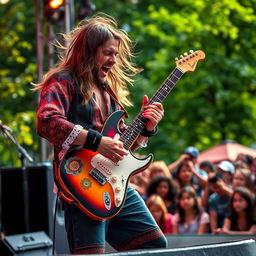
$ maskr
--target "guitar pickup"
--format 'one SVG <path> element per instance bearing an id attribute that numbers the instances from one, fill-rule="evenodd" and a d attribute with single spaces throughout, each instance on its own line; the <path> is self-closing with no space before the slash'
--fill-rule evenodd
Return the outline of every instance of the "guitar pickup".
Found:
<path id="1" fill-rule="evenodd" d="M 98 182 L 102 185 L 104 185 L 107 181 L 106 175 L 105 177 L 98 169 L 94 168 L 89 172 L 92 177 Z"/>

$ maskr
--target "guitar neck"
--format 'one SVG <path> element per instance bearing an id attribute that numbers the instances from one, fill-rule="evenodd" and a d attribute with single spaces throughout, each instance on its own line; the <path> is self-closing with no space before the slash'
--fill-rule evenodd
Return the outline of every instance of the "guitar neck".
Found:
<path id="1" fill-rule="evenodd" d="M 177 66 L 170 74 L 167 78 L 159 88 L 148 102 L 147 105 L 149 105 L 153 103 L 154 102 L 158 102 L 162 103 L 163 101 L 168 95 L 182 76 L 185 73 L 181 70 Z M 148 120 L 142 117 L 143 110 L 142 110 L 128 127 L 122 134 L 120 138 L 120 141 L 122 141 L 125 149 L 130 149 L 130 148 L 133 144 L 137 138 L 138 136 L 145 127 Z"/>

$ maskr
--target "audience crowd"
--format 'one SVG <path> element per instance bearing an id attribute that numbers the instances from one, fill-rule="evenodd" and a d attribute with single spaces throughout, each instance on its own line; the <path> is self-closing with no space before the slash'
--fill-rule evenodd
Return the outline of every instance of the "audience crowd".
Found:
<path id="1" fill-rule="evenodd" d="M 248 234 L 256 234 L 256 158 L 242 153 L 239 153 L 235 161 L 231 161 L 225 160 L 218 163 L 214 163 L 207 161 L 198 163 L 199 150 L 193 146 L 189 146 L 183 151 L 178 159 L 172 163 L 166 163 L 163 161 L 155 161 L 146 170 L 135 175 L 131 179 L 131 184 L 138 192 L 145 201 L 146 204 L 159 226 L 165 234 Z"/>

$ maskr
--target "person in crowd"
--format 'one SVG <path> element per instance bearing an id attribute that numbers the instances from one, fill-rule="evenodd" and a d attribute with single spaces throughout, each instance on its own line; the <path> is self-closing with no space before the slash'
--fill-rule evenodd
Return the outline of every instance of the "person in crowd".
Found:
<path id="1" fill-rule="evenodd" d="M 153 180 L 155 177 L 160 176 L 164 176 L 168 178 L 171 178 L 171 175 L 168 169 L 168 167 L 164 161 L 154 161 L 149 167 L 149 180 Z"/>
<path id="2" fill-rule="evenodd" d="M 233 163 L 225 160 L 226 161 L 221 161 L 217 166 L 217 172 L 219 172 L 223 175 L 224 181 L 226 184 L 226 185 L 231 187 L 232 185 L 232 181 L 235 170 L 235 167 Z"/>
<path id="3" fill-rule="evenodd" d="M 249 189 L 251 191 L 255 190 L 254 189 L 253 181 L 250 170 L 247 168 L 236 168 L 235 173 L 233 178 L 232 189 L 234 190 L 239 187 L 245 187 Z"/>
<path id="4" fill-rule="evenodd" d="M 215 234 L 217 229 L 222 227 L 225 219 L 229 204 L 230 200 L 230 188 L 225 184 L 224 179 L 221 173 L 217 173 L 215 174 L 209 175 L 208 182 L 205 188 L 202 198 L 202 204 L 207 211 L 209 212 L 210 218 L 210 225 L 211 233 Z M 209 196 L 209 192 L 210 188 L 213 193 Z"/>
<path id="5" fill-rule="evenodd" d="M 172 234 L 172 221 L 173 215 L 170 213 L 168 213 L 166 206 L 161 196 L 160 196 L 156 194 L 152 194 L 151 196 L 147 198 L 146 203 L 146 204 L 152 215 L 156 221 L 158 225 L 161 229 L 164 234 Z"/>
<path id="6" fill-rule="evenodd" d="M 173 234 L 203 234 L 208 232 L 209 224 L 209 216 L 199 205 L 196 193 L 193 187 L 189 186 L 184 186 L 181 190 L 178 197 L 178 209 L 176 213 L 173 218 Z"/>
<path id="7" fill-rule="evenodd" d="M 250 168 L 250 164 L 251 166 L 253 160 L 253 156 L 249 155 L 250 154 L 239 153 L 236 158 L 235 162 L 241 161 L 245 163 L 246 164 L 248 168 Z"/>
<path id="8" fill-rule="evenodd" d="M 172 178 L 168 178 L 164 176 L 158 176 L 153 179 L 149 184 L 147 190 L 147 197 L 149 197 L 154 194 L 160 195 L 163 200 L 169 213 L 174 214 L 176 211 L 177 203 L 176 199 L 178 190 L 178 186 Z"/>
<path id="9" fill-rule="evenodd" d="M 40 90 L 40 101 L 37 113 L 37 133 L 54 145 L 54 164 L 56 168 L 71 148 L 78 147 L 83 148 L 92 153 L 96 152 L 106 159 L 106 162 L 115 165 L 129 154 L 127 146 L 120 140 L 101 134 L 106 120 L 117 110 L 124 110 L 124 106 L 131 106 L 127 84 L 132 83 L 134 75 L 138 74 L 140 70 L 131 60 L 133 56 L 132 49 L 132 42 L 124 31 L 117 28 L 116 20 L 106 15 L 98 15 L 83 21 L 67 35 L 64 35 L 63 43 L 59 42 L 58 46 L 62 51 L 60 60 L 55 67 L 48 71 L 41 82 L 34 90 Z M 118 251 L 124 251 L 133 249 L 154 248 L 167 248 L 167 240 L 140 196 L 132 187 L 128 186 L 125 201 L 117 215 L 112 218 L 103 221 L 94 219 L 83 211 L 75 204 L 70 204 L 66 196 L 63 202 L 63 206 L 65 213 L 65 222 L 70 250 L 72 254 L 100 254 L 105 252 L 105 242 L 108 241 L 110 245 Z M 153 136 L 157 130 L 157 126 L 164 114 L 163 105 L 158 102 L 149 103 L 148 97 L 144 95 L 142 104 L 141 115 L 146 121 L 145 126 L 140 135 L 136 137 L 129 149 L 135 151 L 138 147 L 145 146 L 149 137 Z M 119 120 L 118 124 L 112 124 L 118 126 L 120 133 L 127 130 L 123 120 Z M 82 184 L 80 189 L 89 189 L 90 180 Z M 73 170 L 67 169 L 67 173 L 72 171 L 72 176 L 77 174 L 76 166 L 72 165 Z M 106 211 L 110 197 L 105 193 L 106 199 Z M 58 188 L 65 194 L 61 185 L 57 183 Z"/>
<path id="10" fill-rule="evenodd" d="M 200 185 L 201 184 L 196 183 L 195 178 L 194 180 L 195 175 L 194 177 L 195 170 L 193 161 L 187 160 L 183 162 L 178 166 L 175 176 L 175 180 L 178 182 L 179 187 L 181 188 L 188 185 L 193 186 L 197 193 L 198 198 L 199 197 L 201 197 L 203 189 Z"/>
<path id="11" fill-rule="evenodd" d="M 243 235 L 256 234 L 256 229 L 255 206 L 255 198 L 250 190 L 245 187 L 239 187 L 235 189 L 231 199 L 230 206 L 230 212 L 227 218 L 225 218 L 223 227 L 216 230 L 216 234 L 230 234 Z"/>
<path id="12" fill-rule="evenodd" d="M 172 179 L 172 177 L 165 162 L 163 161 L 153 161 L 147 169 L 133 176 L 130 181 L 132 186 L 137 190 L 144 200 L 145 200 L 147 196 L 146 194 L 147 188 L 149 184 L 155 177 L 162 176 Z"/>
<path id="13" fill-rule="evenodd" d="M 210 161 L 204 161 L 199 164 L 199 169 L 203 170 L 204 171 L 208 174 L 211 173 L 215 173 L 216 171 L 216 166 Z"/>
<path id="14" fill-rule="evenodd" d="M 179 166 L 183 163 L 190 161 L 192 165 L 193 166 L 192 171 L 194 175 L 193 177 L 195 185 L 196 184 L 202 188 L 205 186 L 207 179 L 207 173 L 203 170 L 200 169 L 196 167 L 197 159 L 199 155 L 199 151 L 196 147 L 192 146 L 188 146 L 182 153 L 178 159 L 169 165 L 168 164 L 168 168 L 171 174 L 175 177 Z"/>

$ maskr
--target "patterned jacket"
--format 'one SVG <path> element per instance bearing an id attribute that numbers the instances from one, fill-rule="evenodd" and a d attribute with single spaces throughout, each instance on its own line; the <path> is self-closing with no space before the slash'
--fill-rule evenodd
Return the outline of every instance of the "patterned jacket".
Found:
<path id="1" fill-rule="evenodd" d="M 59 74 L 52 77 L 46 86 L 42 89 L 37 115 L 37 133 L 49 141 L 53 145 L 56 156 L 58 156 L 58 160 L 62 159 L 81 130 L 91 128 L 101 132 L 101 131 L 106 120 L 103 120 L 100 108 L 99 107 L 94 96 L 84 105 L 82 102 L 82 98 L 78 91 L 78 87 L 72 77 L 68 75 Z M 107 110 L 109 115 L 115 111 L 121 109 L 125 111 L 115 96 L 109 88 L 103 87 L 103 95 Z M 125 126 L 123 122 L 119 128 L 122 132 L 125 128 Z M 138 145 L 134 145 L 134 149 L 138 147 Z"/>

